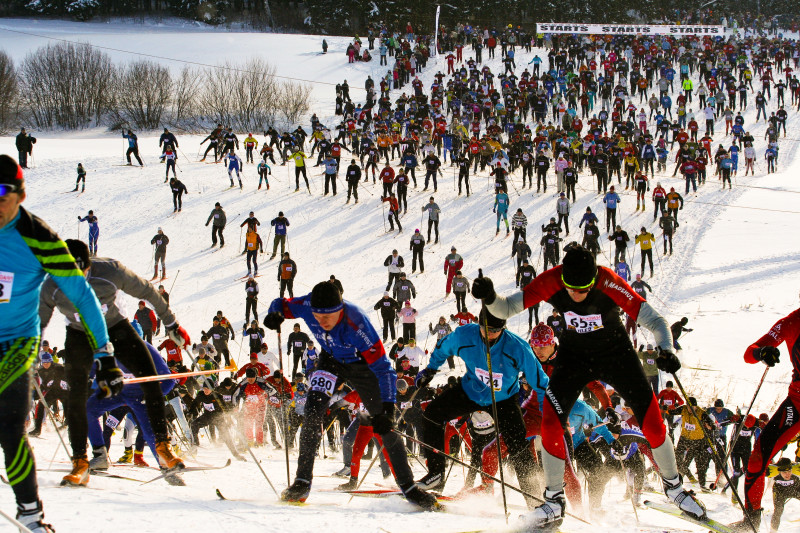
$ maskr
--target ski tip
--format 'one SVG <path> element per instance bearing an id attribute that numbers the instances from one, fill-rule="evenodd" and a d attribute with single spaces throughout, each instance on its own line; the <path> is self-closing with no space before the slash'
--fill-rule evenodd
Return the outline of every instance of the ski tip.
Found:
<path id="1" fill-rule="evenodd" d="M 226 500 L 228 499 L 224 497 L 219 489 L 218 488 L 214 490 L 218 498 L 222 500 Z"/>

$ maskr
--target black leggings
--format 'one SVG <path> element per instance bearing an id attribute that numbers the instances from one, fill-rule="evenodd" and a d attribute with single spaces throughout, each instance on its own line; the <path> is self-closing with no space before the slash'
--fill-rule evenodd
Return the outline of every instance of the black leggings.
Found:
<path id="1" fill-rule="evenodd" d="M 329 354 L 323 351 L 319 357 L 316 373 L 321 371 L 331 374 L 337 378 L 337 385 L 346 382 L 357 391 L 369 415 L 373 416 L 383 412 L 383 403 L 379 383 L 376 376 L 365 362 L 345 364 L 337 361 Z M 312 389 L 307 396 L 303 424 L 300 432 L 298 463 L 296 477 L 311 482 L 315 458 L 322 436 L 322 423 L 330 401 L 330 396 L 324 392 L 314 389 L 312 384 Z M 393 432 L 380 435 L 392 465 L 397 483 L 400 488 L 406 490 L 414 484 L 413 474 L 407 460 L 406 450 L 400 437 Z"/>
<path id="2" fill-rule="evenodd" d="M 88 429 L 85 407 L 88 396 L 88 376 L 94 362 L 93 351 L 84 332 L 68 327 L 65 342 L 66 353 L 65 360 L 67 381 L 69 385 L 69 403 L 72 407 L 67 414 L 70 440 L 74 458 L 86 457 Z M 115 348 L 115 357 L 131 373 L 137 377 L 157 375 L 156 369 L 147 347 L 126 319 L 108 328 L 110 340 Z M 164 404 L 163 394 L 158 382 L 140 383 L 156 443 L 169 440 Z"/>
<path id="3" fill-rule="evenodd" d="M 24 337 L 0 344 L 0 445 L 4 452 L 7 478 L 14 492 L 18 504 L 38 502 L 38 489 L 35 460 L 25 432 L 25 421 L 31 407 L 32 373 L 30 368 L 36 357 L 40 337 Z M 10 376 L 13 380 L 7 381 Z"/>

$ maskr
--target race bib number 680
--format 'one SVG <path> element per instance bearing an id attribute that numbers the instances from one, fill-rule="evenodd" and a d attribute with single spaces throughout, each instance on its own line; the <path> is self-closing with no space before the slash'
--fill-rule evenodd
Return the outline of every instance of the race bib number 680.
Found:
<path id="1" fill-rule="evenodd" d="M 602 317 L 600 314 L 582 315 L 569 311 L 564 314 L 567 329 L 572 330 L 578 333 L 588 333 L 603 329 Z"/>
<path id="2" fill-rule="evenodd" d="M 335 389 L 335 385 L 338 377 L 326 371 L 318 370 L 312 374 L 310 385 L 311 391 L 316 391 L 325 393 L 328 397 L 332 396 Z"/>

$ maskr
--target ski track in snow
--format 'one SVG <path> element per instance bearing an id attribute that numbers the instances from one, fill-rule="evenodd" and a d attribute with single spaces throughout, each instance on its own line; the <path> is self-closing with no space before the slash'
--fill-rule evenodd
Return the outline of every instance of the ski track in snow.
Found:
<path id="1" fill-rule="evenodd" d="M 346 190 L 340 177 L 336 197 L 322 197 L 321 167 L 309 167 L 312 196 L 303 190 L 295 193 L 292 166 L 274 165 L 270 191 L 256 190 L 254 165 L 244 165 L 245 190 L 231 189 L 223 166 L 198 163 L 196 148 L 203 136 L 179 135 L 179 177 L 188 187 L 181 214 L 172 215 L 171 196 L 158 161 L 157 132 L 138 132 L 145 169 L 119 167 L 124 144 L 118 135 L 91 128 L 80 132 L 36 132 L 35 169 L 27 171 L 28 197 L 25 206 L 44 219 L 65 238 L 87 237 L 86 225 L 77 225 L 76 217 L 93 208 L 100 220 L 99 255 L 115 257 L 149 280 L 152 273 L 150 240 L 160 225 L 169 237 L 167 289 L 175 282 L 171 300 L 176 315 L 195 340 L 217 309 L 223 309 L 237 329 L 244 320 L 244 284 L 232 280 L 246 273 L 237 227 L 252 209 L 261 222 L 266 253 L 273 248 L 268 223 L 282 209 L 290 220 L 288 248 L 299 269 L 294 290 L 301 295 L 333 273 L 344 283 L 345 295 L 375 317 L 371 307 L 381 296 L 386 283 L 385 257 L 397 247 L 411 273 L 408 243 L 415 227 L 427 234 L 427 218 L 417 219 L 432 190 L 423 193 L 424 173 L 417 172 L 418 187 L 409 189 L 409 212 L 401 218 L 404 232 L 384 234 L 381 184 L 361 183 L 358 206 L 344 206 Z M 721 396 L 729 405 L 748 403 L 762 369 L 742 362 L 744 348 L 764 333 L 775 320 L 797 306 L 797 214 L 739 209 L 745 206 L 797 211 L 795 194 L 740 186 L 745 184 L 796 191 L 798 116 L 790 112 L 788 138 L 782 138 L 778 172 L 767 177 L 763 161 L 764 124 L 752 125 L 756 110 L 752 104 L 743 115 L 756 140 L 757 176 L 743 178 L 743 152 L 733 191 L 720 192 L 718 180 L 710 174 L 695 200 L 726 205 L 694 204 L 695 196 L 687 194 L 671 258 L 660 257 L 663 247 L 649 200 L 646 213 L 632 212 L 635 194 L 623 191 L 618 221 L 633 239 L 642 224 L 656 235 L 655 273 L 651 301 L 672 322 L 686 315 L 695 331 L 681 339 L 683 363 L 718 371 L 681 371 L 685 386 L 705 402 Z M 344 480 L 318 476 L 307 506 L 280 505 L 250 458 L 219 472 L 186 473 L 187 487 L 170 487 L 161 481 L 142 487 L 129 481 L 92 477 L 92 490 L 58 488 L 61 473 L 46 472 L 50 457 L 67 460 L 49 426 L 41 439 L 33 439 L 47 518 L 60 531 L 76 531 L 89 525 L 97 532 L 161 531 L 187 527 L 198 533 L 231 529 L 276 531 L 453 532 L 483 528 L 504 530 L 500 492 L 457 505 L 459 514 L 408 513 L 414 508 L 399 498 L 370 499 L 325 492 Z M 347 77 L 355 101 L 363 101 L 361 87 L 368 72 L 376 80 L 386 69 L 373 63 L 348 65 L 343 53 L 349 38 L 328 36 L 329 54 L 318 54 L 322 36 L 211 32 L 200 33 L 191 27 L 150 27 L 2 19 L 0 26 L 187 59 L 202 57 L 207 64 L 242 56 L 245 46 L 259 52 L 280 49 L 286 53 L 265 55 L 281 75 L 336 83 Z M 445 165 L 434 196 L 442 209 L 440 243 L 425 248 L 425 273 L 411 278 L 417 289 L 418 341 L 432 351 L 426 324 L 455 312 L 454 297 L 444 301 L 443 260 L 453 244 L 465 260 L 464 274 L 472 280 L 482 267 L 503 294 L 515 290 L 510 238 L 496 237 L 487 170 L 471 176 L 472 195 L 468 200 L 454 191 L 453 168 Z M 593 528 L 567 518 L 564 531 L 701 531 L 696 527 L 654 511 L 639 510 L 641 522 L 637 528 L 620 478 L 608 483 L 602 512 L 590 512 Z M 510 215 L 520 206 L 529 219 L 528 235 L 540 273 L 539 229 L 555 212 L 555 178 L 551 174 L 547 195 L 522 191 L 519 175 L 510 190 Z M 603 205 L 588 174 L 581 175 L 569 239 L 581 240 L 577 224 L 587 205 L 602 216 Z M 769 376 L 755 409 L 767 411 L 785 395 L 789 365 L 783 361 Z M 203 226 L 216 200 L 221 202 L 228 216 L 225 248 L 214 254 L 209 249 L 210 229 Z M 283 453 L 268 446 L 254 450 L 278 491 L 286 485 Z M 261 317 L 277 291 L 277 261 L 260 256 Z M 333 85 L 313 86 L 314 109 L 324 124 L 334 126 Z M 740 516 L 725 496 L 702 494 L 711 516 L 726 523 Z M 0 44 L 18 64 L 26 54 L 47 41 L 21 35 Z M 204 439 L 197 461 L 223 464 L 228 451 Z M 87 192 L 81 195 L 60 194 L 74 187 L 75 167 L 80 160 L 87 169 Z M 799 531 L 800 504 L 788 503 L 780 531 Z M 317 460 L 315 473 L 327 476 L 342 466 L 338 453 Z M 44 333 L 52 345 L 63 345 L 63 328 L 57 318 Z M 656 180 L 683 193 L 684 180 L 671 177 L 672 163 Z M 455 465 L 446 491 L 450 495 L 462 486 L 465 472 Z M 509 327 L 523 336 L 527 330 L 526 314 L 510 319 Z M 427 87 L 440 64 L 434 59 L 420 76 Z M 154 473 L 117 467 L 121 474 L 150 479 Z M 639 272 L 639 255 L 632 244 L 628 253 L 633 273 Z M 0 137 L 3 152 L 14 154 L 13 137 Z M 383 482 L 376 465 L 363 486 Z M 230 351 L 243 362 L 238 331 Z M 113 440 L 111 457 L 120 455 L 119 433 Z M 116 63 L 134 57 L 123 53 L 110 53 Z M 522 507 L 522 498 L 509 492 L 509 503 Z M 417 461 L 410 461 L 417 477 L 425 473 Z M 214 494 L 215 487 L 233 501 L 220 501 Z M 477 313 L 478 303 L 467 297 L 468 309 Z M 269 332 L 267 341 L 275 352 L 276 336 Z M 539 318 L 546 319 L 551 307 L 543 305 Z M 498 60 L 491 60 L 493 71 L 503 70 Z M 126 296 L 129 312 L 136 301 Z M 370 461 L 362 461 L 362 476 Z M 512 510 L 512 522 L 522 511 Z"/>

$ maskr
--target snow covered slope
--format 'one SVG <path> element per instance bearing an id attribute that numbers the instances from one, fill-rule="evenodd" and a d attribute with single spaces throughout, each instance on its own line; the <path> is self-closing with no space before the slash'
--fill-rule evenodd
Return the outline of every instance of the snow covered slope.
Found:
<path id="1" fill-rule="evenodd" d="M 179 176 L 189 188 L 181 214 L 172 215 L 171 195 L 158 160 L 157 133 L 139 135 L 145 169 L 121 166 L 124 143 L 117 135 L 94 130 L 75 133 L 36 132 L 35 168 L 27 172 L 28 196 L 25 206 L 49 222 L 65 238 L 88 235 L 75 218 L 92 208 L 100 221 L 99 255 L 116 257 L 148 279 L 152 274 L 150 240 L 160 226 L 170 238 L 167 261 L 172 308 L 194 339 L 208 326 L 215 311 L 221 308 L 237 328 L 243 323 L 244 285 L 234 280 L 246 272 L 238 228 L 251 209 L 262 222 L 262 237 L 271 252 L 266 224 L 282 210 L 290 220 L 289 249 L 300 270 L 294 287 L 299 294 L 333 274 L 343 282 L 346 297 L 369 310 L 381 296 L 387 279 L 383 259 L 396 247 L 409 263 L 408 243 L 414 228 L 427 229 L 418 217 L 429 196 L 419 188 L 411 192 L 402 234 L 385 234 L 379 185 L 363 184 L 359 205 L 346 205 L 341 179 L 338 196 L 321 196 L 321 168 L 310 168 L 313 195 L 294 191 L 294 168 L 275 166 L 269 191 L 257 191 L 254 165 L 244 167 L 244 190 L 231 189 L 223 166 L 196 162 L 200 136 L 180 136 Z M 800 220 L 797 152 L 800 119 L 791 112 L 787 138 L 782 138 L 778 173 L 766 177 L 763 162 L 754 177 L 737 177 L 732 191 L 721 192 L 714 177 L 695 195 L 687 195 L 672 256 L 657 254 L 652 301 L 672 322 L 686 315 L 695 331 L 681 340 L 685 365 L 708 370 L 681 370 L 683 384 L 704 402 L 721 396 L 730 406 L 747 403 L 763 370 L 742 363 L 744 349 L 797 304 L 800 249 L 795 229 Z M 163 531 L 186 527 L 199 532 L 233 528 L 249 531 L 454 531 L 503 525 L 499 496 L 458 506 L 462 515 L 405 514 L 411 507 L 402 501 L 358 499 L 347 505 L 345 496 L 316 491 L 334 486 L 339 480 L 320 477 L 307 507 L 280 506 L 251 461 L 218 472 L 186 474 L 187 488 L 168 488 L 162 482 L 140 487 L 130 482 L 93 478 L 92 485 L 105 491 L 52 489 L 62 473 L 41 473 L 48 520 L 63 532 L 89 525 L 96 531 Z M 319 56 L 319 36 L 207 32 L 179 28 L 131 27 L 124 24 L 74 24 L 2 19 L 0 26 L 142 52 L 210 63 L 260 54 L 276 65 L 278 75 L 336 83 L 345 78 L 358 88 L 368 73 L 377 78 L 384 69 L 376 64 L 349 66 L 343 53 L 347 39 L 330 38 L 331 52 Z M 442 209 L 441 243 L 425 252 L 426 272 L 412 278 L 419 294 L 413 304 L 420 312 L 418 340 L 431 349 L 425 330 L 428 323 L 455 312 L 454 300 L 443 301 L 445 280 L 441 265 L 452 244 L 465 259 L 464 274 L 472 279 L 481 267 L 503 293 L 514 291 L 511 239 L 493 238 L 495 222 L 486 172 L 471 178 L 475 193 L 468 199 L 454 192 L 452 167 L 445 167 L 435 198 Z M 608 485 L 605 515 L 592 514 L 596 528 L 568 520 L 568 531 L 635 531 L 629 502 L 623 500 L 624 486 L 617 480 Z M 528 217 L 530 242 L 536 243 L 539 225 L 555 213 L 555 197 L 510 189 L 512 210 L 520 206 Z M 785 360 L 770 372 L 755 409 L 767 411 L 784 395 L 790 366 Z M 619 223 L 632 235 L 643 225 L 658 235 L 650 212 L 634 212 L 634 194 L 622 194 Z M 206 219 L 217 200 L 227 212 L 226 247 L 212 254 Z M 260 256 L 261 312 L 277 293 L 277 261 Z M 602 213 L 589 176 L 582 176 L 571 222 L 575 227 L 586 206 Z M 286 481 L 282 454 L 267 447 L 256 452 L 279 491 Z M 1 33 L 0 45 L 18 61 L 45 40 Z M 323 121 L 333 126 L 333 85 L 315 85 L 315 110 Z M 34 441 L 40 468 L 46 469 L 51 455 L 64 460 L 51 429 Z M 711 515 L 724 521 L 738 515 L 723 496 L 703 496 Z M 683 529 L 687 525 L 653 511 L 639 511 L 643 526 Z M 756 111 L 752 107 L 744 114 L 762 159 L 764 124 L 752 125 Z M 71 194 L 78 161 L 88 170 L 86 194 Z M 213 464 L 224 462 L 225 450 L 206 446 L 198 459 Z M 57 318 L 43 335 L 54 345 L 63 345 L 63 329 Z M 341 467 L 340 460 L 318 460 L 317 474 L 327 475 Z M 790 503 L 784 519 L 785 531 L 800 530 L 788 520 L 800 517 L 800 508 Z M 459 489 L 464 475 L 458 466 L 452 472 L 447 492 Z M 683 193 L 683 181 L 671 177 L 671 172 L 655 178 Z M 510 320 L 511 329 L 524 335 L 528 326 L 522 316 Z M 13 137 L 0 137 L 0 151 L 14 155 Z M 252 501 L 220 502 L 213 494 L 216 486 L 227 496 Z M 438 68 L 435 61 L 421 75 L 427 86 Z M 381 482 L 379 473 L 372 472 L 367 482 Z M 276 336 L 268 334 L 269 346 L 275 351 Z M 113 53 L 115 61 L 127 58 L 127 54 Z M 513 505 L 522 505 L 522 499 L 510 496 Z M 531 58 L 521 52 L 519 65 Z M 638 252 L 631 266 L 638 271 Z M 468 298 L 471 312 L 479 306 Z M 715 142 L 731 142 L 718 134 Z M 113 457 L 121 448 L 115 441 Z"/>

